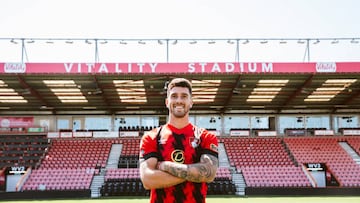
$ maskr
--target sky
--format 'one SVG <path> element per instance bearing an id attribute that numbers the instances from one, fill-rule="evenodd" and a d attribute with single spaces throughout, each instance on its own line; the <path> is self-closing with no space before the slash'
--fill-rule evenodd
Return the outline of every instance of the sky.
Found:
<path id="1" fill-rule="evenodd" d="M 94 44 L 90 45 L 80 42 L 69 45 L 62 42 L 57 42 L 49 44 L 39 40 L 34 43 L 25 43 L 25 52 L 22 48 L 21 43 L 13 44 L 9 42 L 11 38 L 73 39 L 200 39 L 287 39 L 308 38 L 312 39 L 337 38 L 357 38 L 360 42 L 360 1 L 356 0 L 216 0 L 50 0 L 0 0 L 0 62 L 13 62 L 17 61 L 38 62 L 89 61 L 122 62 L 142 61 L 153 62 L 212 61 L 319 61 L 360 61 L 360 44 L 351 44 L 348 39 L 332 45 L 330 40 L 323 40 L 318 44 L 311 44 L 309 53 L 305 44 L 298 44 L 295 40 L 280 45 L 278 41 L 271 41 L 266 44 L 261 44 L 259 40 L 252 40 L 246 45 L 241 43 L 238 52 L 236 45 L 219 41 L 215 44 L 210 44 L 206 41 L 193 45 L 189 45 L 188 41 L 180 41 L 175 45 L 170 45 L 167 50 L 165 45 L 160 45 L 155 41 L 151 41 L 144 46 L 133 42 L 121 47 L 118 41 L 98 46 L 96 51 Z"/>

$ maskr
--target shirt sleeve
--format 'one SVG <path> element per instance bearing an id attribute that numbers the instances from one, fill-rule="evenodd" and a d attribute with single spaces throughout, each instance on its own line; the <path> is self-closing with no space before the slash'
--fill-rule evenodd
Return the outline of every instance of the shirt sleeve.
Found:
<path id="1" fill-rule="evenodd" d="M 202 136 L 201 145 L 203 149 L 203 154 L 210 154 L 214 156 L 218 157 L 218 140 L 215 134 L 211 133 L 206 130 L 204 130 Z"/>
<path id="2" fill-rule="evenodd" d="M 159 158 L 158 149 L 157 151 L 157 146 L 156 131 L 151 131 L 143 136 L 141 139 L 140 143 L 140 147 L 139 158 L 142 159 L 147 159 L 153 157 Z"/>

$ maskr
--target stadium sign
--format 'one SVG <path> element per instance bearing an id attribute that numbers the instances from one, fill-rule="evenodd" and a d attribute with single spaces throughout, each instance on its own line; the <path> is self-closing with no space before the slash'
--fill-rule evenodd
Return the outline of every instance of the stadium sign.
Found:
<path id="1" fill-rule="evenodd" d="M 197 63 L 23 63 L 0 63 L 0 74 L 17 74 L 21 73 L 26 74 L 52 74 L 133 74 L 143 73 L 150 74 L 170 74 L 174 73 L 193 74 L 199 73 L 224 74 L 261 73 L 360 73 L 360 62 L 343 62 L 337 63 L 333 62 L 305 63 L 288 63 L 256 62 L 228 62 L 214 63 L 201 62 Z"/>
<path id="2" fill-rule="evenodd" d="M 323 163 L 306 163 L 304 164 L 308 171 L 324 171 L 326 167 L 327 166 Z"/>
<path id="3" fill-rule="evenodd" d="M 9 174 L 24 174 L 26 171 L 26 167 L 24 166 L 13 166 L 9 167 L 8 175 Z"/>

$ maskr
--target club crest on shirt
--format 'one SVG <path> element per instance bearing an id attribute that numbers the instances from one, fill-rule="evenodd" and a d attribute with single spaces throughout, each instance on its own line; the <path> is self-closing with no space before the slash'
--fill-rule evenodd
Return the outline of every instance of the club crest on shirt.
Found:
<path id="1" fill-rule="evenodd" d="M 194 148 L 195 148 L 199 146 L 201 141 L 199 141 L 201 140 L 195 137 L 190 137 L 189 139 L 190 145 Z"/>

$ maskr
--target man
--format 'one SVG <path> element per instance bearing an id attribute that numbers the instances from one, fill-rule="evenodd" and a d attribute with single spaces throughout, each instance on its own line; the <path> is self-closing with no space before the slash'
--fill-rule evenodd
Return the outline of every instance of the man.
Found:
<path id="1" fill-rule="evenodd" d="M 150 195 L 150 202 L 205 202 L 207 190 L 207 183 L 214 180 L 218 166 L 218 142 L 216 136 L 210 133 L 206 130 L 193 125 L 189 120 L 189 111 L 193 105 L 192 98 L 192 86 L 190 82 L 183 78 L 176 78 L 169 83 L 167 89 L 167 96 L 165 103 L 169 111 L 169 116 L 167 124 L 151 131 L 143 136 L 140 145 L 140 177 L 145 188 L 151 190 Z"/>

